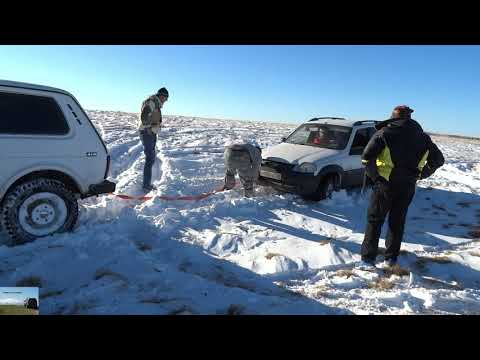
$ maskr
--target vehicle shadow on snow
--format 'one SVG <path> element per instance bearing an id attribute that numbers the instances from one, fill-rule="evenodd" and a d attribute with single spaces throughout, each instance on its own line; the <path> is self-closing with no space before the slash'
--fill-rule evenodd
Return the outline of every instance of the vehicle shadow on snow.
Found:
<path id="1" fill-rule="evenodd" d="M 24 274 L 34 270 L 36 275 L 43 279 L 48 286 L 42 290 L 47 293 L 63 288 L 65 293 L 62 308 L 58 308 L 56 301 L 44 303 L 45 313 L 84 313 L 93 314 L 110 313 L 116 309 L 121 313 L 164 314 L 174 314 L 185 311 L 192 314 L 352 314 L 348 310 L 338 309 L 325 305 L 302 294 L 285 289 L 266 277 L 209 253 L 203 247 L 183 240 L 179 231 L 181 227 L 167 228 L 153 224 L 146 219 L 137 218 L 132 222 L 131 209 L 109 224 L 100 224 L 82 228 L 70 234 L 57 235 L 14 248 L 10 254 L 11 260 Z M 100 282 L 119 287 L 115 294 L 115 306 L 97 295 Z M 69 255 L 69 266 L 64 269 L 61 278 L 56 275 L 59 261 L 63 261 L 59 256 L 58 250 L 50 250 L 50 246 L 61 242 L 60 250 Z M 24 262 L 14 254 L 24 253 L 26 248 L 42 259 L 41 264 L 36 261 Z M 74 282 L 67 279 L 90 279 L 85 288 L 76 286 Z M 75 256 L 81 248 L 85 256 Z M 8 281 L 17 282 L 17 277 L 10 277 Z"/>
<path id="2" fill-rule="evenodd" d="M 222 309 L 226 309 L 233 305 L 242 308 L 242 314 L 352 314 L 347 310 L 333 308 L 312 299 L 300 293 L 291 291 L 275 284 L 273 280 L 247 269 L 227 260 L 220 259 L 212 254 L 211 256 L 203 247 L 186 242 L 170 239 L 162 239 L 163 245 L 167 247 L 178 270 L 183 273 L 196 276 L 182 283 L 185 287 L 193 286 L 191 282 L 199 282 L 195 287 L 207 289 L 212 293 L 207 301 L 218 303 L 217 313 L 222 313 Z M 192 299 L 194 304 L 201 299 Z M 252 303 L 252 296 L 257 297 Z M 222 290 L 218 286 L 227 288 Z"/>
<path id="3" fill-rule="evenodd" d="M 448 191 L 442 189 L 417 187 L 416 193 L 408 212 L 405 230 L 404 242 L 414 244 L 436 247 L 452 247 L 451 243 L 438 237 L 437 235 L 464 239 L 463 243 L 478 237 L 473 230 L 480 228 L 480 196 L 469 193 Z M 291 206 L 288 210 L 341 227 L 348 229 L 355 233 L 363 234 L 365 229 L 370 192 L 362 196 L 346 197 L 350 204 L 334 203 L 322 203 L 306 202 L 311 206 Z M 307 240 L 320 241 L 321 237 L 310 233 L 303 238 Z M 388 230 L 388 216 L 382 228 L 382 238 L 385 238 Z M 303 230 L 299 230 L 296 236 L 300 236 Z"/>
<path id="4" fill-rule="evenodd" d="M 325 241 L 330 239 L 329 237 L 322 235 L 313 233 L 305 229 L 294 227 L 280 222 L 281 218 L 270 210 L 266 215 L 267 216 L 259 217 L 255 216 L 249 219 L 251 223 L 259 226 L 266 227 L 273 230 L 284 233 L 291 236 L 302 238 L 306 240 L 317 242 Z"/>

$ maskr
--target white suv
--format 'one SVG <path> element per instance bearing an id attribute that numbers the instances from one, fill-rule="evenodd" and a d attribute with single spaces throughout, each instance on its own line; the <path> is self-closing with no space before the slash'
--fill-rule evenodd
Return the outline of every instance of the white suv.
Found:
<path id="1" fill-rule="evenodd" d="M 259 179 L 259 184 L 270 186 L 279 190 L 299 194 L 308 199 L 320 200 L 331 196 L 332 192 L 343 188 L 350 189 L 362 186 L 364 177 L 364 167 L 361 162 L 361 153 L 376 130 L 374 126 L 378 121 L 369 120 L 359 121 L 347 120 L 343 118 L 322 117 L 313 119 L 301 125 L 286 138 L 282 138 L 282 143 L 263 150 L 262 157 L 262 162 Z"/>
<path id="2" fill-rule="evenodd" d="M 66 91 L 44 86 L 0 80 L 0 219 L 3 230 L 9 235 L 6 245 L 10 246 L 30 241 L 38 237 L 71 230 L 75 225 L 78 215 L 77 199 L 115 191 L 115 184 L 107 180 L 110 160 L 106 146 L 85 112 L 75 98 Z"/>

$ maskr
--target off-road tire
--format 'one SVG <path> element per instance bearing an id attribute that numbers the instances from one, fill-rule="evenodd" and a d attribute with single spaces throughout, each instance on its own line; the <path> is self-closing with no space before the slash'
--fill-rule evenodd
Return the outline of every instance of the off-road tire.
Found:
<path id="1" fill-rule="evenodd" d="M 36 236 L 23 229 L 19 221 L 19 211 L 20 207 L 25 200 L 36 193 L 52 193 L 60 197 L 65 203 L 67 210 L 67 217 L 63 224 L 55 233 L 71 231 L 75 225 L 78 218 L 78 205 L 77 200 L 73 192 L 68 189 L 61 181 L 47 178 L 41 178 L 19 184 L 9 191 L 5 197 L 0 209 L 1 212 L 0 217 L 1 226 L 7 235 L 7 246 L 13 246 L 23 244 L 34 240 L 39 237 L 49 236 L 50 234 L 40 236 Z"/>

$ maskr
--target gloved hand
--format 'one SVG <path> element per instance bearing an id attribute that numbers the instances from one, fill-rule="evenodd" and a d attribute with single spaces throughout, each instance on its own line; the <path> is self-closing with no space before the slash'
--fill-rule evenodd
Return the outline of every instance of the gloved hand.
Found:
<path id="1" fill-rule="evenodd" d="M 419 180 L 422 180 L 427 178 L 431 176 L 435 171 L 427 164 L 426 164 L 423 169 L 419 176 Z"/>

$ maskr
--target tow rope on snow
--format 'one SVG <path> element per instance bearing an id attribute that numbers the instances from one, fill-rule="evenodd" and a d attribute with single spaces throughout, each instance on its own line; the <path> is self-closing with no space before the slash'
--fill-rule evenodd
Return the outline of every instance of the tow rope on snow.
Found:
<path id="1" fill-rule="evenodd" d="M 213 191 L 196 195 L 180 196 L 168 196 L 164 195 L 152 196 L 134 196 L 122 194 L 116 194 L 114 193 L 108 194 L 117 197 L 124 200 L 134 200 L 147 201 L 156 198 L 167 201 L 174 201 L 178 200 L 191 201 L 196 201 L 201 200 L 217 193 L 222 192 L 226 190 L 224 185 L 221 186 Z M 235 186 L 236 187 L 237 183 Z"/>

